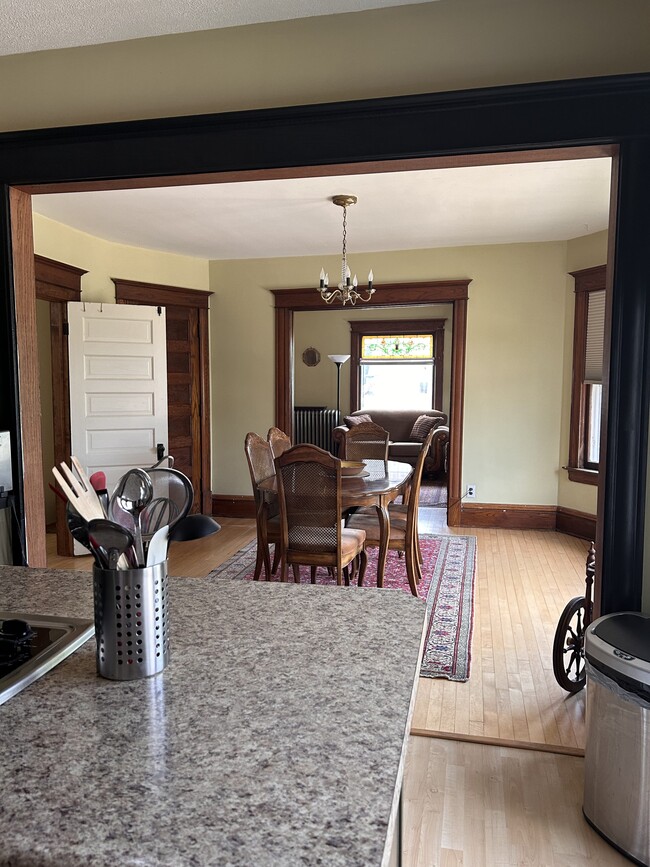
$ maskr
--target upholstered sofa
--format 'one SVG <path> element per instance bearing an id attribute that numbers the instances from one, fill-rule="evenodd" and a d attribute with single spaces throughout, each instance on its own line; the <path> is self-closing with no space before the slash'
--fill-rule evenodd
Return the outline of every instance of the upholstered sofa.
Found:
<path id="1" fill-rule="evenodd" d="M 446 475 L 446 464 L 449 435 L 449 429 L 447 425 L 447 414 L 437 410 L 360 410 L 353 412 L 351 416 L 369 415 L 371 420 L 388 431 L 390 436 L 389 459 L 407 462 L 414 465 L 422 443 L 411 439 L 411 432 L 418 417 L 424 415 L 440 418 L 440 424 L 436 427 L 429 453 L 425 461 L 424 471 L 427 475 L 440 477 Z M 345 434 L 349 427 L 344 423 L 333 429 L 332 436 L 339 455 L 343 456 L 343 445 Z"/>

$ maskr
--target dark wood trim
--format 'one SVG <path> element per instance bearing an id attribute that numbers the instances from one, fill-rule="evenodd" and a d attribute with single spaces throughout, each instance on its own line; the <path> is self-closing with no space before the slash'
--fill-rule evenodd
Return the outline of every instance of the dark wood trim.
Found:
<path id="1" fill-rule="evenodd" d="M 256 516 L 255 502 L 253 496 L 237 495 L 213 494 L 211 501 L 211 508 L 210 515 L 218 517 L 243 518 L 249 518 L 254 520 Z"/>
<path id="2" fill-rule="evenodd" d="M 381 304 L 373 305 L 372 300 L 365 309 L 380 307 L 446 303 L 452 305 L 452 368 L 450 406 L 450 447 L 447 522 L 449 526 L 459 526 L 460 514 L 459 508 L 461 484 L 462 433 L 464 392 L 465 348 L 468 289 L 471 279 L 448 281 L 428 281 L 400 284 L 390 284 L 391 297 L 399 299 L 389 304 L 385 295 Z M 315 289 L 300 289 L 270 290 L 279 304 L 276 308 L 276 424 L 291 436 L 293 400 L 293 353 L 294 349 L 293 316 L 295 310 L 323 310 L 342 309 L 328 307 Z M 298 306 L 294 308 L 292 304 L 294 300 Z M 356 351 L 358 357 L 359 349 L 357 344 Z M 355 400 L 358 405 L 358 392 Z"/>
<path id="3" fill-rule="evenodd" d="M 116 288 L 116 300 L 119 304 L 122 301 L 146 305 L 162 306 L 171 305 L 193 307 L 208 310 L 209 304 L 209 299 L 214 293 L 210 291 L 123 279 L 124 278 L 111 278 Z"/>
<path id="4" fill-rule="evenodd" d="M 568 477 L 570 481 L 596 486 L 599 484 L 599 474 L 597 470 L 588 469 L 568 466 L 566 468 Z"/>
<path id="5" fill-rule="evenodd" d="M 276 425 L 293 439 L 294 371 L 294 318 L 293 309 L 286 307 L 275 309 L 275 361 L 276 381 L 275 385 L 276 395 L 275 411 Z"/>
<path id="6" fill-rule="evenodd" d="M 201 489 L 198 495 L 198 507 L 204 514 L 210 514 L 212 506 L 211 475 L 210 353 L 209 348 L 209 299 L 214 293 L 210 291 L 117 278 L 111 278 L 115 286 L 116 302 L 166 307 L 185 307 L 192 311 L 189 321 L 192 344 L 198 346 L 198 357 L 191 360 L 191 378 L 196 387 L 192 387 L 191 438 L 193 443 L 201 443 L 199 466 Z"/>
<path id="7" fill-rule="evenodd" d="M 454 302 L 452 325 L 452 360 L 449 424 L 450 432 L 448 466 L 448 497 L 447 518 L 448 526 L 461 526 L 461 489 L 464 411 L 465 375 L 468 303 L 467 298 Z"/>
<path id="8" fill-rule="evenodd" d="M 35 262 L 35 274 L 37 298 L 45 297 L 38 292 L 47 293 L 48 297 L 43 299 L 48 301 L 63 300 L 80 300 L 81 290 L 81 277 L 88 272 L 86 270 L 36 254 L 34 258 Z M 60 298 L 58 290 L 63 290 Z M 69 293 L 73 293 L 76 297 L 71 297 Z"/>
<path id="9" fill-rule="evenodd" d="M 561 506 L 557 506 L 556 530 L 560 532 L 590 541 L 595 540 L 596 536 L 597 520 L 596 515 L 594 515 L 571 509 Z"/>
<path id="10" fill-rule="evenodd" d="M 555 530 L 557 506 L 538 506 L 510 504 L 461 503 L 461 521 L 460 526 L 467 527 L 518 529 Z"/>
<path id="11" fill-rule="evenodd" d="M 26 566 L 46 567 L 45 509 L 42 460 L 40 410 L 40 393 L 38 351 L 34 337 L 37 333 L 36 318 L 35 271 L 33 243 L 31 195 L 12 188 L 9 194 L 11 218 L 11 247 L 13 254 L 13 283 L 15 292 L 16 346 L 21 394 L 19 423 L 22 443 L 22 475 L 16 488 L 23 488 L 23 501 L 18 500 L 17 514 L 24 529 Z M 19 472 L 19 466 L 14 465 L 14 473 Z"/>
<path id="12" fill-rule="evenodd" d="M 69 462 L 71 448 L 68 341 L 66 333 L 68 320 L 67 309 L 68 302 L 79 302 L 81 298 L 81 277 L 88 271 L 35 254 L 35 282 L 36 298 L 50 303 L 50 330 L 54 461 L 58 465 L 63 461 Z M 56 498 L 56 521 L 57 553 L 62 556 L 74 556 L 74 543 L 67 526 L 66 506 L 60 499 Z"/>
<path id="13" fill-rule="evenodd" d="M 336 176 L 404 171 L 415 171 L 462 167 L 493 165 L 503 165 L 562 160 L 585 159 L 614 156 L 618 146 L 611 144 L 586 146 L 549 148 L 498 152 L 433 156 L 413 158 L 367 161 L 326 165 L 300 165 L 275 168 L 182 174 L 150 177 L 127 177 L 108 180 L 80 181 L 35 184 L 19 184 L 18 188 L 31 194 L 41 194 L 126 189 L 140 189 L 176 186 L 243 182 L 259 180 Z"/>
<path id="14" fill-rule="evenodd" d="M 569 273 L 575 279 L 575 303 L 573 345 L 573 359 L 568 463 L 568 476 L 571 481 L 589 484 L 598 484 L 598 470 L 585 470 L 585 440 L 587 399 L 584 381 L 589 293 L 595 291 L 604 291 L 606 287 L 606 264 Z"/>
<path id="15" fill-rule="evenodd" d="M 363 336 L 376 335 L 431 333 L 434 337 L 434 361 L 435 369 L 433 403 L 433 409 L 442 409 L 443 395 L 444 360 L 444 330 L 446 319 L 379 320 L 353 320 L 349 322 L 351 335 L 350 384 L 350 412 L 360 409 L 360 380 L 361 340 Z"/>
<path id="16" fill-rule="evenodd" d="M 364 309 L 370 310 L 398 306 L 421 306 L 439 303 L 448 303 L 468 297 L 468 286 L 472 279 L 447 281 L 427 281 L 404 283 L 374 284 L 376 291 L 369 302 L 364 302 Z M 341 309 L 326 306 L 319 293 L 315 287 L 296 289 L 272 289 L 276 308 L 288 308 L 294 311 L 301 311 L 331 309 Z"/>
<path id="17" fill-rule="evenodd" d="M 29 231 L 21 224 L 31 216 L 10 200 L 9 187 L 37 192 L 65 190 L 64 185 L 81 189 L 153 185 L 175 178 L 255 172 L 264 177 L 302 167 L 304 173 L 316 174 L 319 167 L 361 166 L 369 163 L 401 168 L 417 154 L 419 159 L 517 161 L 516 151 L 544 151 L 573 158 L 580 147 L 588 155 L 619 152 L 615 164 L 613 240 L 607 259 L 612 270 L 612 329 L 607 420 L 603 443 L 605 466 L 599 492 L 597 556 L 601 557 L 603 613 L 640 606 L 643 572 L 648 417 L 650 406 L 650 306 L 647 300 L 647 238 L 650 234 L 650 210 L 646 207 L 650 188 L 650 73 L 628 75 L 525 84 L 452 92 L 176 118 L 3 133 L 0 137 L 0 295 L 3 314 L 0 324 L 0 349 L 8 375 L 8 396 L 0 414 L 15 437 L 15 492 L 20 521 L 32 538 L 44 533 L 35 510 L 25 512 L 23 490 L 31 478 L 22 476 L 19 469 L 40 458 L 21 442 L 21 431 L 39 418 L 23 411 L 23 400 L 29 404 L 30 372 L 36 352 L 28 321 L 17 316 L 18 294 L 24 290 L 25 257 L 32 260 L 33 248 L 11 242 Z"/>

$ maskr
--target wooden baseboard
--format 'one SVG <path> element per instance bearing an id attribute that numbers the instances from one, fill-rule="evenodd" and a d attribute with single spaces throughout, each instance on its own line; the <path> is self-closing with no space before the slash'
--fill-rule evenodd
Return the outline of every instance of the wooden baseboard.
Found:
<path id="1" fill-rule="evenodd" d="M 596 516 L 594 515 L 560 506 L 557 506 L 556 529 L 560 532 L 590 541 L 596 539 Z"/>
<path id="2" fill-rule="evenodd" d="M 541 529 L 550 530 L 555 529 L 557 506 L 538 506 L 510 504 L 463 503 L 461 507 L 461 521 L 460 526 L 467 527 L 518 529 Z"/>
<path id="3" fill-rule="evenodd" d="M 236 518 L 248 518 L 255 519 L 255 504 L 253 496 L 233 495 L 226 495 L 212 494 L 212 515 L 216 516 Z"/>
<path id="4" fill-rule="evenodd" d="M 459 526 L 467 527 L 518 529 L 555 530 L 589 541 L 595 539 L 597 516 L 560 506 L 538 506 L 510 504 L 461 503 Z"/>

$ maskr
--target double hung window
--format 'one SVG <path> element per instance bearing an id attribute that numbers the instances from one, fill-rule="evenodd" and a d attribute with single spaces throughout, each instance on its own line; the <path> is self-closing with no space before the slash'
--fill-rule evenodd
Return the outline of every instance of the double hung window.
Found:
<path id="1" fill-rule="evenodd" d="M 575 279 L 575 307 L 573 371 L 568 473 L 570 480 L 597 485 L 600 460 L 600 446 L 602 397 L 603 356 L 605 329 L 605 265 L 572 273 Z"/>

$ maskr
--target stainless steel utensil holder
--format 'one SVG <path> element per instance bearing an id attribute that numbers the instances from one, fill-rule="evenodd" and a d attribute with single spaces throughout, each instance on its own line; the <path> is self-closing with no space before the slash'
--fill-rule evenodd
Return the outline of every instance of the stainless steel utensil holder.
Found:
<path id="1" fill-rule="evenodd" d="M 126 570 L 93 569 L 95 622 L 97 646 L 97 670 L 101 676 L 116 680 L 133 680 L 157 674 L 165 668 L 169 660 L 169 626 L 167 561 L 153 566 Z"/>

